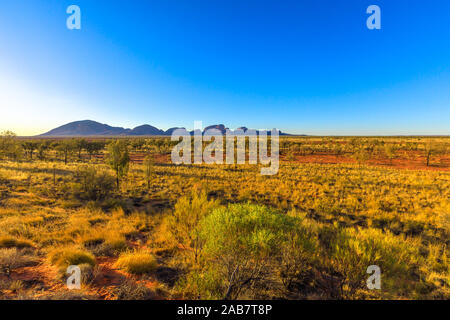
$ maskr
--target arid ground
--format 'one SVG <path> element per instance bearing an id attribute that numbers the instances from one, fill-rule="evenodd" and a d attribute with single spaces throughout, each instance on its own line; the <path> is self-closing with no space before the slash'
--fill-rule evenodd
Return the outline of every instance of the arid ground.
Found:
<path id="1" fill-rule="evenodd" d="M 0 299 L 317 299 L 450 299 L 450 269 L 448 248 L 450 227 L 450 137 L 282 137 L 280 144 L 280 168 L 277 175 L 260 176 L 260 165 L 173 165 L 169 154 L 173 145 L 169 138 L 71 139 L 26 139 L 3 134 L 0 146 Z M 68 265 L 78 265 L 82 272 L 81 290 L 69 290 L 66 285 Z M 370 264 L 381 268 L 381 290 L 369 290 L 366 284 Z"/>

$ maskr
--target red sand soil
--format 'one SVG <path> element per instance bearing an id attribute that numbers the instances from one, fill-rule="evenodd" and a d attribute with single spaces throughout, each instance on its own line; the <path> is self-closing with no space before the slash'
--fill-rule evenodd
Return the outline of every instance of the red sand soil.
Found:
<path id="1" fill-rule="evenodd" d="M 132 275 L 120 270 L 114 268 L 114 265 L 117 259 L 118 258 L 106 257 L 97 257 L 97 262 L 100 273 L 95 280 L 93 284 L 91 284 L 87 291 L 89 293 L 97 296 L 101 299 L 110 300 L 114 299 L 113 292 L 116 287 L 123 283 L 125 279 L 130 279 L 136 281 L 136 282 L 145 286 L 150 289 L 155 289 L 158 284 L 156 280 L 152 279 L 142 279 L 138 276 Z M 154 299 L 160 299 L 158 296 Z"/>
<path id="2" fill-rule="evenodd" d="M 108 257 L 97 257 L 97 267 L 99 271 L 92 284 L 83 287 L 83 292 L 87 295 L 101 299 L 108 300 L 115 300 L 114 293 L 115 288 L 122 284 L 126 279 L 130 279 L 151 289 L 155 289 L 159 285 L 157 281 L 151 278 L 141 279 L 137 276 L 129 274 L 118 269 L 114 268 L 114 264 L 118 258 Z M 39 298 L 60 292 L 69 291 L 64 281 L 59 278 L 57 268 L 44 261 L 35 266 L 18 268 L 11 272 L 9 281 L 21 281 L 24 285 L 26 289 L 32 289 L 34 298 Z M 17 293 L 10 290 L 4 290 L 7 299 L 11 299 L 17 297 Z M 9 279 L 6 275 L 0 275 L 0 281 Z M 155 299 L 163 299 L 160 297 L 156 296 Z"/>
<path id="3" fill-rule="evenodd" d="M 10 280 L 15 281 L 19 280 L 23 283 L 26 288 L 34 288 L 38 290 L 33 290 L 36 298 L 53 293 L 63 290 L 66 288 L 65 284 L 61 281 L 57 281 L 58 276 L 57 269 L 47 263 L 43 262 L 35 266 L 28 267 L 24 267 L 13 270 L 10 275 Z M 9 290 L 5 290 L 6 295 L 12 297 L 16 296 L 16 294 Z M 4 275 L 0 275 L 0 280 L 6 280 L 8 276 Z"/>
<path id="4" fill-rule="evenodd" d="M 430 161 L 430 165 L 426 167 L 426 158 L 418 152 L 409 152 L 399 157 L 391 160 L 383 158 L 378 158 L 367 160 L 364 165 L 379 166 L 390 168 L 403 169 L 423 170 L 446 171 L 450 171 L 450 156 L 448 155 L 437 157 L 432 157 Z M 343 155 L 321 154 L 316 154 L 312 155 L 295 155 L 295 160 L 288 162 L 307 163 L 333 164 L 346 163 L 357 163 L 356 161 L 348 156 Z M 281 161 L 288 161 L 285 156 L 281 156 Z"/>
<path id="5" fill-rule="evenodd" d="M 438 156 L 431 156 L 430 165 L 426 167 L 426 159 L 422 152 L 416 151 L 403 151 L 396 158 L 391 160 L 386 158 L 377 157 L 364 162 L 365 165 L 378 166 L 400 169 L 426 170 L 443 171 L 450 171 L 450 155 Z M 356 163 L 356 161 L 349 156 L 351 155 L 341 155 L 318 153 L 319 154 L 307 155 L 294 155 L 295 160 L 289 161 L 284 155 L 280 156 L 280 160 L 289 162 L 306 163 L 332 164 L 349 163 Z M 171 163 L 170 154 L 158 154 L 153 156 L 155 163 Z M 139 164 L 143 163 L 146 155 L 142 153 L 130 153 L 131 162 Z M 103 160 L 103 155 L 96 155 L 95 158 L 99 160 Z"/>

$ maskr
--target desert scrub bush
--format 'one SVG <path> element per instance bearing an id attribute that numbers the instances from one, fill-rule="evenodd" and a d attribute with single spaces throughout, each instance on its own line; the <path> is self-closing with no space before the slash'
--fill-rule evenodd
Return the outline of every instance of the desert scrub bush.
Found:
<path id="1" fill-rule="evenodd" d="M 165 222 L 167 226 L 166 231 L 168 231 L 170 237 L 174 239 L 178 244 L 184 248 L 186 253 L 192 254 L 192 260 L 196 263 L 200 254 L 202 246 L 200 235 L 199 222 L 211 212 L 215 208 L 219 207 L 219 202 L 215 200 L 208 200 L 207 197 L 206 192 L 196 193 L 195 192 L 190 196 L 186 196 L 179 199 L 176 204 L 172 215 L 168 216 Z"/>
<path id="2" fill-rule="evenodd" d="M 445 154 L 446 152 L 447 146 L 444 144 L 436 142 L 432 142 L 428 141 L 430 142 L 425 143 L 423 147 L 426 159 L 426 165 L 429 166 L 431 157 L 433 155 Z"/>
<path id="3" fill-rule="evenodd" d="M 126 141 L 120 140 L 115 140 L 110 143 L 107 147 L 108 154 L 106 160 L 110 167 L 115 171 L 116 175 L 116 182 L 117 188 L 119 191 L 120 183 L 121 179 L 127 175 L 129 169 L 130 157 L 128 151 L 128 146 Z"/>
<path id="4" fill-rule="evenodd" d="M 380 267 L 382 274 L 382 295 L 386 297 L 401 296 L 407 292 L 411 293 L 419 283 L 418 275 L 419 267 L 423 262 L 419 249 L 421 243 L 417 239 L 407 238 L 400 236 L 396 236 L 391 233 L 371 228 L 366 229 L 354 228 L 341 229 L 336 232 L 331 242 L 331 250 L 324 256 L 332 270 L 330 273 L 336 276 L 333 288 L 329 287 L 331 292 L 327 292 L 330 298 L 344 298 L 348 299 L 364 297 L 366 287 L 367 267 L 371 265 L 376 265 Z"/>
<path id="5" fill-rule="evenodd" d="M 81 199 L 86 200 L 93 200 L 95 201 L 105 199 L 114 189 L 115 180 L 113 176 L 111 176 L 107 170 L 91 165 L 87 166 L 82 166 L 78 167 L 74 175 L 77 181 L 71 184 L 71 193 L 75 196 Z"/>
<path id="6" fill-rule="evenodd" d="M 149 155 L 148 154 L 144 160 L 144 161 L 143 165 L 145 178 L 147 186 L 147 189 L 150 189 L 151 183 L 152 178 L 154 174 L 154 159 Z"/>
<path id="7" fill-rule="evenodd" d="M 73 265 L 89 264 L 93 267 L 96 263 L 95 258 L 90 252 L 80 249 L 73 247 L 63 247 L 54 249 L 48 253 L 48 258 L 51 263 L 59 268 L 61 272 L 65 272 L 68 266 Z"/>
<path id="8" fill-rule="evenodd" d="M 122 253 L 119 257 L 114 266 L 117 268 L 122 270 L 128 273 L 137 274 L 141 274 L 153 272 L 157 269 L 158 264 L 156 259 L 153 255 L 146 251 L 142 250 L 140 251 L 136 251 L 132 252 Z"/>
<path id="9" fill-rule="evenodd" d="M 426 282 L 435 289 L 433 291 L 428 293 L 427 298 L 434 299 L 449 299 L 450 295 L 450 256 L 448 253 L 446 245 L 436 245 L 430 244 L 427 249 L 428 252 L 425 263 L 421 267 L 421 271 L 426 277 Z"/>
<path id="10" fill-rule="evenodd" d="M 206 265 L 203 269 L 194 268 L 190 270 L 175 283 L 174 290 L 183 299 L 194 300 L 192 299 L 215 300 L 223 299 L 226 284 L 224 282 L 223 273 L 214 266 L 210 266 Z"/>
<path id="11" fill-rule="evenodd" d="M 0 239 L 0 248 L 11 248 L 15 247 L 16 248 L 30 248 L 34 246 L 32 242 L 28 240 L 18 239 L 8 236 L 1 236 Z"/>
<path id="12" fill-rule="evenodd" d="M 384 150 L 385 156 L 389 159 L 391 164 L 392 164 L 392 160 L 395 158 L 396 154 L 395 146 L 391 144 L 385 144 L 384 146 Z"/>
<path id="13" fill-rule="evenodd" d="M 295 231 L 289 234 L 288 238 L 280 248 L 280 258 L 275 262 L 274 269 L 277 270 L 277 275 L 282 285 L 284 292 L 289 295 L 295 295 L 298 297 L 305 297 L 314 290 L 315 267 L 318 263 L 319 259 L 318 253 L 319 243 L 314 233 L 303 225 L 298 227 Z"/>
<path id="14" fill-rule="evenodd" d="M 264 206 L 248 204 L 232 204 L 225 208 L 218 208 L 213 211 L 201 221 L 201 238 L 203 242 L 203 257 L 213 268 L 206 269 L 204 279 L 212 278 L 208 274 L 211 269 L 222 273 L 222 297 L 226 299 L 237 299 L 243 291 L 248 289 L 256 282 L 261 282 L 267 277 L 268 268 L 270 261 L 279 255 L 280 250 L 300 226 L 298 218 L 286 215 Z"/>

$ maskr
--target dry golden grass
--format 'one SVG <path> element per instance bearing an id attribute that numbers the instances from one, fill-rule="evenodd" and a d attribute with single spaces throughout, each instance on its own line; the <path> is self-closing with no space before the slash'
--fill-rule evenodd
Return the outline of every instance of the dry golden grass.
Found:
<path id="1" fill-rule="evenodd" d="M 92 254 L 86 251 L 79 249 L 71 247 L 63 247 L 54 249 L 49 252 L 48 257 L 51 263 L 59 268 L 64 271 L 66 270 L 68 266 L 73 265 L 77 265 L 88 264 L 94 267 L 96 263 L 95 258 Z"/>
<path id="2" fill-rule="evenodd" d="M 155 257 L 151 254 L 145 251 L 137 251 L 133 252 L 129 252 L 121 254 L 115 264 L 115 267 L 129 273 L 136 274 L 141 274 L 153 272 L 155 271 L 158 265 Z"/>
<path id="3" fill-rule="evenodd" d="M 19 248 L 30 248 L 34 246 L 32 242 L 28 240 L 17 239 L 13 237 L 7 236 L 3 236 L 1 237 L 0 238 L 0 248 L 14 248 L 12 247 Z"/>
<path id="4" fill-rule="evenodd" d="M 352 163 L 318 164 L 282 161 L 278 175 L 261 177 L 258 166 L 246 165 L 235 166 L 223 165 L 172 165 L 157 162 L 153 164 L 151 184 L 147 184 L 144 165 L 135 163 L 130 165 L 128 176 L 122 181 L 120 190 L 108 190 L 106 199 L 90 200 L 83 195 L 82 182 L 76 172 L 87 164 L 37 161 L 29 162 L 3 161 L 0 165 L 0 249 L 5 261 L 18 261 L 25 256 L 42 263 L 31 272 L 47 272 L 48 263 L 62 269 L 71 264 L 100 264 L 107 270 L 118 268 L 127 273 L 138 274 L 138 280 L 167 284 L 173 297 L 188 296 L 187 286 L 200 283 L 197 278 L 186 279 L 178 276 L 193 274 L 211 265 L 201 253 L 201 244 L 191 229 L 184 228 L 175 238 L 173 221 L 186 219 L 194 224 L 198 222 L 195 215 L 198 208 L 210 208 L 209 204 L 197 203 L 190 196 L 193 190 L 198 193 L 204 192 L 212 207 L 249 202 L 266 206 L 301 219 L 302 225 L 311 232 L 311 239 L 319 249 L 314 256 L 308 256 L 308 261 L 314 264 L 307 270 L 345 273 L 350 269 L 354 256 L 365 263 L 379 263 L 390 267 L 386 272 L 397 276 L 385 283 L 385 291 L 373 293 L 361 290 L 346 298 L 365 298 L 448 299 L 450 295 L 450 270 L 448 246 L 450 235 L 450 174 L 437 158 L 432 158 L 433 170 L 407 170 L 391 168 L 387 165 L 371 165 Z M 300 143 L 301 150 L 293 151 L 296 158 L 305 153 L 318 154 L 340 148 L 350 151 L 351 138 L 287 138 L 283 141 Z M 415 153 L 402 154 L 415 143 L 420 154 L 424 138 L 382 138 L 396 148 L 396 157 L 408 157 Z M 256 296 L 260 298 L 287 297 L 309 298 L 301 293 L 280 293 L 275 285 L 268 289 L 260 288 Z M 340 255 L 327 253 L 327 238 L 334 244 L 336 234 L 341 235 L 346 249 Z M 89 164 L 97 171 L 115 175 L 105 164 L 99 161 Z M 146 296 L 146 290 L 127 285 L 121 292 L 132 292 L 140 297 Z M 14 292 L 8 298 L 16 298 L 22 290 L 18 282 L 10 284 Z M 208 286 L 201 289 L 213 291 L 210 286 L 218 280 L 211 273 Z M 310 297 L 325 298 L 314 286 Z M 435 142 L 448 143 L 446 138 L 429 138 Z M 166 269 L 167 274 L 157 276 L 157 269 Z M 16 264 L 13 270 L 23 268 L 24 264 Z M 275 284 L 280 279 L 271 279 Z"/>

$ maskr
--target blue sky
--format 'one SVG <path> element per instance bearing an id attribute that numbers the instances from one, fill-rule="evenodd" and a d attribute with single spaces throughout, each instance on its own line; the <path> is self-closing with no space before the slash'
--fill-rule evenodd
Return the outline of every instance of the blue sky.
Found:
<path id="1" fill-rule="evenodd" d="M 132 127 L 146 123 L 165 129 L 176 126 L 192 128 L 195 120 L 202 120 L 204 125 L 223 123 L 232 129 L 243 125 L 253 128 L 278 128 L 286 132 L 326 135 L 450 134 L 450 0 L 421 1 L 415 0 L 280 1 L 188 0 L 131 1 L 79 0 L 64 1 L 58 0 L 0 1 L 0 130 L 10 129 L 21 135 L 38 134 L 71 121 L 90 119 L 117 126 Z M 76 3 L 81 9 L 82 30 L 67 30 L 66 25 L 66 7 Z M 382 30 L 366 29 L 366 8 L 372 4 L 380 5 Z"/>

